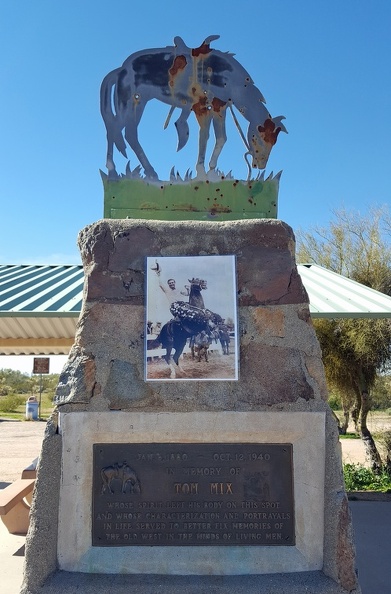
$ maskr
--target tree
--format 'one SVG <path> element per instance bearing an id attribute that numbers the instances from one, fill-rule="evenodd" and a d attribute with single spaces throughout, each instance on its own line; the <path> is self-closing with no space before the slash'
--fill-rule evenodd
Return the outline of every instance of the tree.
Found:
<path id="1" fill-rule="evenodd" d="M 0 369 L 0 394 L 7 394 L 11 392 L 22 394 L 35 393 L 39 392 L 41 383 L 41 377 L 38 375 L 29 376 L 28 374 L 18 371 L 10 369 Z M 58 384 L 59 374 L 42 375 L 42 391 L 52 393 L 54 394 L 57 384 Z"/>
<path id="2" fill-rule="evenodd" d="M 377 319 L 314 319 L 314 325 L 321 347 L 326 376 L 329 386 L 337 389 L 341 396 L 345 413 L 345 425 L 347 426 L 346 415 L 351 412 L 357 432 L 361 435 L 374 471 L 380 471 L 383 465 L 375 443 L 367 426 L 367 416 L 371 406 L 370 393 L 379 372 L 385 369 L 391 358 L 391 329 L 390 320 L 385 318 Z M 334 219 L 327 228 L 316 227 L 308 232 L 299 231 L 297 235 L 298 241 L 297 258 L 300 263 L 316 263 L 376 290 L 391 295 L 391 273 L 390 216 L 387 208 L 371 208 L 366 216 L 356 212 L 349 212 L 344 209 L 333 211 Z"/>
<path id="3" fill-rule="evenodd" d="M 24 373 L 10 369 L 0 369 L 0 381 L 6 384 L 11 387 L 12 391 L 22 393 L 28 393 L 30 385 L 30 379 L 28 375 Z"/>

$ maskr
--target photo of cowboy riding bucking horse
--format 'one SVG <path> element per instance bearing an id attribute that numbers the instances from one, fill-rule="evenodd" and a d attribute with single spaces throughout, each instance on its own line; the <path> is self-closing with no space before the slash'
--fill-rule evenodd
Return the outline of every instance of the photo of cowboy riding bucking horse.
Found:
<path id="1" fill-rule="evenodd" d="M 198 256 L 196 257 L 179 257 L 147 258 L 147 292 L 145 369 L 147 381 L 160 380 L 238 380 L 236 289 L 235 260 L 234 256 Z"/>

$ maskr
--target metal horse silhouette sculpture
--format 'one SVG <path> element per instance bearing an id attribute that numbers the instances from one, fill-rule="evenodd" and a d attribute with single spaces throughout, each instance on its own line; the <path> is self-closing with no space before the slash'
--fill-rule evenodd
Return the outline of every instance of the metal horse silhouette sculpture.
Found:
<path id="1" fill-rule="evenodd" d="M 130 55 L 121 66 L 108 74 L 101 84 L 101 113 L 107 130 L 107 167 L 110 180 L 118 177 L 113 156 L 114 146 L 127 158 L 125 139 L 138 158 L 147 179 L 158 179 L 158 175 L 148 159 L 138 139 L 138 127 L 146 105 L 153 98 L 171 106 L 165 125 L 166 128 L 175 108 L 179 108 L 181 112 L 175 123 L 178 136 L 178 151 L 186 145 L 189 135 L 188 117 L 193 111 L 200 127 L 198 156 L 196 168 L 198 178 L 206 177 L 205 158 L 211 123 L 215 133 L 215 145 L 209 163 L 210 170 L 216 170 L 218 158 L 227 139 L 225 123 L 227 107 L 231 112 L 247 149 L 246 155 L 252 155 L 252 166 L 261 169 L 265 168 L 271 150 L 280 131 L 288 132 L 282 122 L 283 116 L 272 118 L 265 106 L 264 97 L 254 84 L 248 72 L 236 61 L 231 53 L 225 53 L 209 47 L 212 41 L 218 39 L 219 35 L 211 35 L 198 48 L 190 49 L 179 36 L 174 38 L 174 46 L 143 50 Z M 241 131 L 233 111 L 233 105 L 249 123 L 247 139 Z"/>

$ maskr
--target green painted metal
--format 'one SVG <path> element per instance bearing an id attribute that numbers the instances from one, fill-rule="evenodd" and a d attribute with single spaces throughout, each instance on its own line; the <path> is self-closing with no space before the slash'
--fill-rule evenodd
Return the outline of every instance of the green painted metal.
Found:
<path id="1" fill-rule="evenodd" d="M 104 217 L 113 219 L 136 218 L 162 220 L 215 220 L 219 221 L 255 218 L 277 218 L 278 193 L 280 173 L 274 177 L 270 176 L 265 180 L 261 178 L 246 182 L 233 179 L 226 179 L 223 175 L 219 181 L 201 181 L 193 180 L 186 182 L 166 182 L 150 183 L 143 179 L 135 179 L 121 178 L 117 180 L 108 180 L 106 176 L 102 176 L 104 187 Z"/>

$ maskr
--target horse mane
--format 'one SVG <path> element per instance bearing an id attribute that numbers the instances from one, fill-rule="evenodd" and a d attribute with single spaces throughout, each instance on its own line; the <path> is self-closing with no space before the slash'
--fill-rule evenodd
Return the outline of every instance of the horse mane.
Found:
<path id="1" fill-rule="evenodd" d="M 203 49 L 208 53 L 212 51 L 218 51 L 229 57 L 234 57 L 235 53 L 229 51 L 223 52 L 214 48 L 210 48 L 210 43 L 220 38 L 220 35 L 211 35 L 206 37 L 202 43 L 198 47 L 194 48 L 190 48 L 183 39 L 182 37 L 178 36 L 174 36 L 174 47 L 177 51 L 182 52 L 186 51 L 190 52 L 193 56 L 203 53 Z"/>

